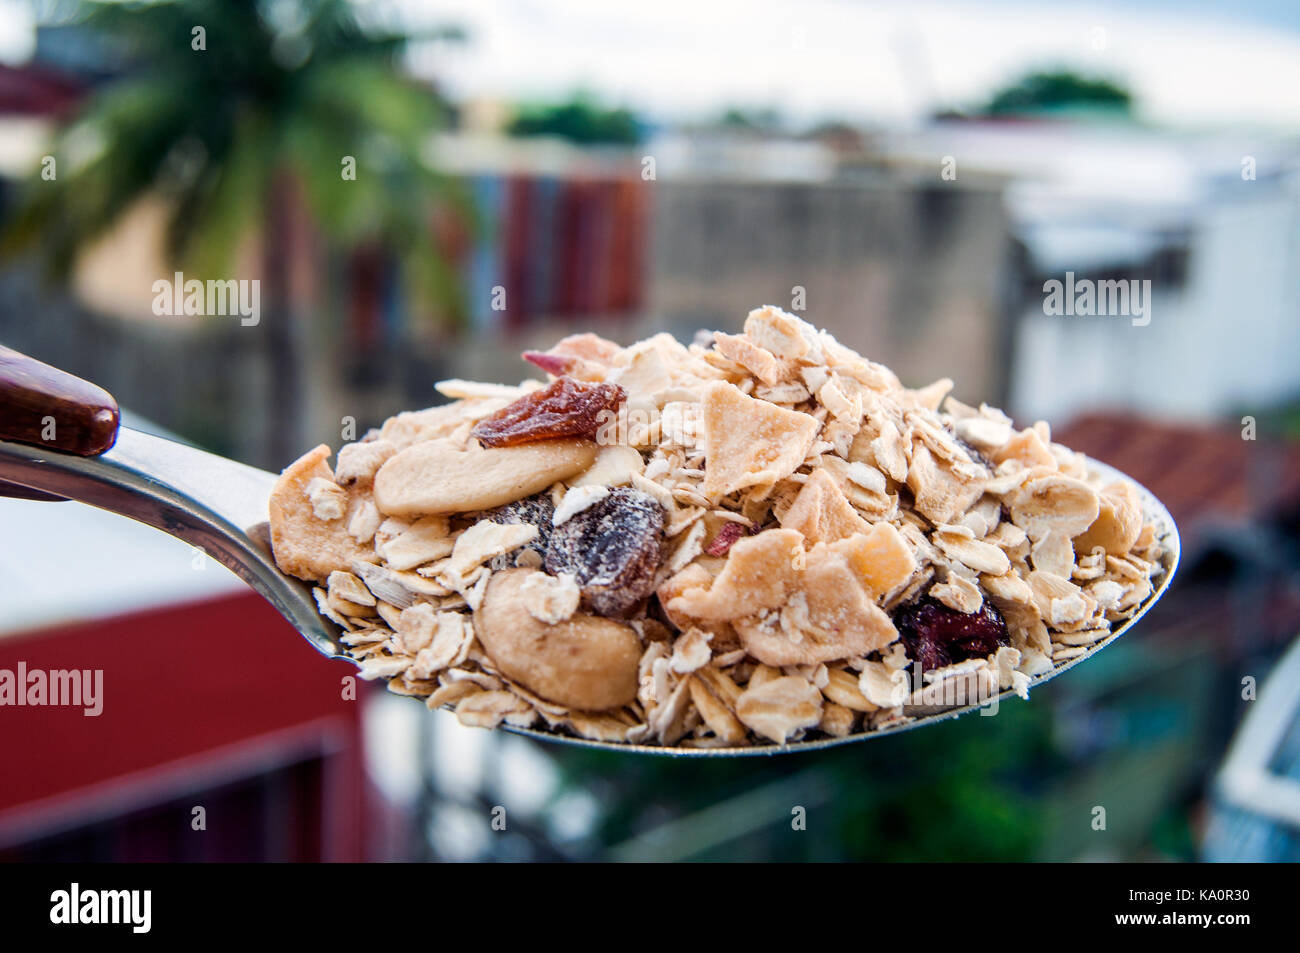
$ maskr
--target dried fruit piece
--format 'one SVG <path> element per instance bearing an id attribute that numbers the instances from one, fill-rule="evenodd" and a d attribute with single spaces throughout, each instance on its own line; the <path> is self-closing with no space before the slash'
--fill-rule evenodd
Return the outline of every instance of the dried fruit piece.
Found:
<path id="1" fill-rule="evenodd" d="M 545 371 L 557 377 L 565 376 L 594 381 L 602 381 L 622 350 L 617 344 L 589 332 L 566 337 L 546 352 L 525 351 L 521 357 Z"/>
<path id="2" fill-rule="evenodd" d="M 571 356 L 534 351 L 526 351 L 521 354 L 524 359 L 549 374 L 557 376 L 563 376 L 571 372 L 577 365 L 580 360 Z"/>
<path id="3" fill-rule="evenodd" d="M 734 521 L 727 521 L 719 530 L 717 534 L 704 550 L 707 555 L 721 557 L 726 555 L 733 544 L 742 538 L 752 534 L 752 530 L 744 525 Z"/>
<path id="4" fill-rule="evenodd" d="M 653 587 L 655 572 L 662 558 L 665 514 L 660 504 L 647 494 L 628 488 L 616 488 L 600 501 L 570 518 L 552 531 L 545 562 L 546 571 L 554 575 L 572 573 L 582 590 L 584 605 L 597 614 L 609 616 L 623 616 L 649 595 Z"/>
<path id="5" fill-rule="evenodd" d="M 603 412 L 615 413 L 626 398 L 626 392 L 617 385 L 583 383 L 568 377 L 560 377 L 544 389 L 527 394 L 476 425 L 470 433 L 486 447 L 504 447 L 560 437 L 581 437 L 594 441 L 600 427 L 608 418 L 601 416 Z"/>
<path id="6" fill-rule="evenodd" d="M 932 670 L 972 658 L 983 658 L 995 652 L 999 646 L 1010 645 L 1006 621 L 987 599 L 979 612 L 967 614 L 958 612 L 931 598 L 926 598 L 900 609 L 893 618 L 910 658 L 919 663 L 923 670 Z"/>
<path id="7" fill-rule="evenodd" d="M 531 550 L 537 553 L 538 567 L 544 559 L 551 535 L 554 504 L 549 493 L 541 493 L 501 506 L 485 514 L 486 518 L 499 524 L 525 524 L 537 526 L 538 536 L 518 550 L 496 556 L 488 563 L 493 572 L 515 567 L 521 551 Z"/>

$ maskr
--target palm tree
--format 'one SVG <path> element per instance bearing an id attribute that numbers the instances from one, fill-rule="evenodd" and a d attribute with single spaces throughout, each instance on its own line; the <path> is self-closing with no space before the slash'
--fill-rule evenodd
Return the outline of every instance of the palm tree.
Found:
<path id="1" fill-rule="evenodd" d="M 364 23 L 358 10 L 344 0 L 171 0 L 145 2 L 75 2 L 67 20 L 93 35 L 121 61 L 121 78 L 96 92 L 60 134 L 54 150 L 59 175 L 51 182 L 36 176 L 26 185 L 3 241 L 5 250 L 38 249 L 52 277 L 66 278 L 79 253 L 145 194 L 161 194 L 170 200 L 165 245 L 171 264 L 193 277 L 227 277 L 246 238 L 261 231 L 263 317 L 259 326 L 271 367 L 272 424 L 268 457 L 288 461 L 302 414 L 301 334 L 287 298 L 288 264 L 284 251 L 291 190 L 302 194 L 317 229 L 338 246 L 376 240 L 399 258 L 406 287 L 431 310 L 454 318 L 459 312 L 459 286 L 434 243 L 430 222 L 438 202 L 464 206 L 458 189 L 428 166 L 421 155 L 429 133 L 444 122 L 446 109 L 437 96 L 401 75 L 400 59 L 411 40 L 459 39 L 455 29 L 439 28 L 416 36 Z"/>

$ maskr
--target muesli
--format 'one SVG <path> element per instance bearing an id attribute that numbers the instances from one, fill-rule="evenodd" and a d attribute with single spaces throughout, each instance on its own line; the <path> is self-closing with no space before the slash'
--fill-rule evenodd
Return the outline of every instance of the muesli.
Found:
<path id="1" fill-rule="evenodd" d="M 799 318 L 769 305 L 750 312 L 739 335 L 718 332 L 687 347 L 665 333 L 623 348 L 591 333 L 567 337 L 548 351 L 523 354 L 549 378 L 510 386 L 451 380 L 437 385 L 450 404 L 398 415 L 340 450 L 331 469 L 329 447 L 319 446 L 285 469 L 269 503 L 274 554 L 283 571 L 315 582 L 320 611 L 344 629 L 342 640 L 367 678 L 386 678 L 390 690 L 454 709 L 466 725 L 535 727 L 602 741 L 694 746 L 774 744 L 881 729 L 931 711 L 980 702 L 1006 689 L 1025 694 L 1032 678 L 1093 649 L 1144 603 L 1162 569 L 1156 527 L 1145 521 L 1136 488 L 1091 475 L 1086 458 L 1053 441 L 1046 422 L 1019 429 L 998 409 L 956 401 L 947 378 L 917 390 Z"/>

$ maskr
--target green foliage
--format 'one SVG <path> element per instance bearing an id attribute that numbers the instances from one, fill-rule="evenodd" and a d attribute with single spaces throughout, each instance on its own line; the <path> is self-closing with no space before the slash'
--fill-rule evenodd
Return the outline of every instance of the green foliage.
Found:
<path id="1" fill-rule="evenodd" d="M 1259 438 L 1269 438 L 1292 442 L 1300 441 L 1300 398 L 1295 398 L 1276 406 L 1267 408 L 1251 407 L 1241 407 L 1230 418 L 1238 423 L 1246 415 L 1255 416 L 1257 421 L 1257 433 Z"/>
<path id="2" fill-rule="evenodd" d="M 165 246 L 172 264 L 200 276 L 228 274 L 242 241 L 266 220 L 266 210 L 286 182 L 300 184 L 312 216 L 330 240 L 345 244 L 378 240 L 401 258 L 408 284 L 421 299 L 454 312 L 459 289 L 433 242 L 430 217 L 439 202 L 469 210 L 460 191 L 428 166 L 423 155 L 429 133 L 445 123 L 445 109 L 434 94 L 402 77 L 398 61 L 411 40 L 456 37 L 446 29 L 415 37 L 366 27 L 346 0 L 166 0 L 162 2 L 87 2 L 75 4 L 70 22 L 98 35 L 121 56 L 122 78 L 92 95 L 55 143 L 58 179 L 27 182 L 0 246 L 5 253 L 38 248 L 53 277 L 66 276 L 78 252 L 104 232 L 140 197 L 155 191 L 172 201 Z M 355 157 L 355 181 L 342 178 L 344 156 Z M 200 50 L 193 31 L 200 25 L 206 32 Z"/>
<path id="3" fill-rule="evenodd" d="M 510 123 L 507 131 L 512 135 L 524 137 L 539 136 L 555 136 L 582 145 L 604 144 L 631 145 L 640 141 L 641 131 L 637 121 L 630 111 L 624 108 L 607 109 L 598 105 L 584 94 L 563 103 L 523 107 Z"/>
<path id="4" fill-rule="evenodd" d="M 778 130 L 783 122 L 780 112 L 773 108 L 767 107 L 751 110 L 739 107 L 730 107 L 725 109 L 717 121 L 716 126 L 733 131 L 770 133 Z"/>
<path id="5" fill-rule="evenodd" d="M 619 859 L 953 861 L 1023 861 L 1035 858 L 1046 825 L 1035 783 L 1056 763 L 1048 709 L 1007 700 L 995 717 L 972 714 L 951 723 L 821 752 L 772 758 L 709 760 L 638 757 L 570 749 L 548 748 L 564 778 L 561 791 L 588 790 L 601 806 L 593 845 L 618 845 L 653 830 L 656 845 L 675 844 L 666 854 L 641 857 L 636 850 L 618 849 Z M 727 803 L 726 820 L 745 829 L 737 837 L 700 849 L 681 828 L 683 818 L 700 817 L 721 802 Z M 807 831 L 792 830 L 790 809 L 793 803 L 807 807 Z M 774 792 L 774 798 L 750 797 L 765 791 Z"/>
<path id="6" fill-rule="evenodd" d="M 1103 109 L 1123 113 L 1131 112 L 1132 96 L 1129 90 L 1116 82 L 1105 78 L 1084 76 L 1067 70 L 1031 72 L 1014 83 L 996 92 L 981 111 L 988 115 L 1008 115 L 1081 108 Z"/>

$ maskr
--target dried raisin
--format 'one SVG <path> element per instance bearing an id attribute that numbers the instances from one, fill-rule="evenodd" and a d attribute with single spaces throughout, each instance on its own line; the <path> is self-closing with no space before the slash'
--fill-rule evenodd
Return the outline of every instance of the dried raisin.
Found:
<path id="1" fill-rule="evenodd" d="M 598 431 L 608 418 L 601 415 L 605 412 L 616 412 L 626 398 L 626 392 L 618 385 L 585 383 L 561 376 L 544 389 L 525 395 L 476 425 L 470 433 L 486 447 L 503 447 L 561 437 L 579 437 L 594 440 Z"/>
<path id="2" fill-rule="evenodd" d="M 554 504 L 549 493 L 541 493 L 499 507 L 485 514 L 486 518 L 501 524 L 529 524 L 538 527 L 538 536 L 518 550 L 494 557 L 489 563 L 489 568 L 496 571 L 514 568 L 521 550 L 530 549 L 537 553 L 539 561 L 533 565 L 540 565 L 545 558 L 552 529 L 552 521 L 554 513 Z"/>
<path id="3" fill-rule="evenodd" d="M 554 575 L 569 573 L 574 575 L 582 591 L 583 602 L 590 611 L 606 616 L 625 616 L 650 595 L 663 551 L 664 509 L 652 496 L 629 488 L 615 488 L 608 496 L 571 517 L 552 531 L 545 562 L 546 571 Z"/>

